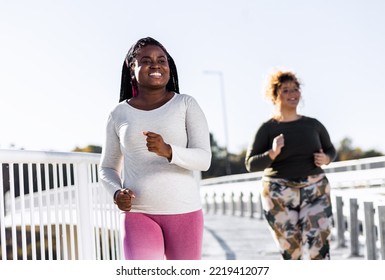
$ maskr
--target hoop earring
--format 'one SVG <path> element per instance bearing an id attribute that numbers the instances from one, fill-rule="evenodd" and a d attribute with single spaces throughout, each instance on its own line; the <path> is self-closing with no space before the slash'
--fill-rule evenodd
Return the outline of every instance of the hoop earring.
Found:
<path id="1" fill-rule="evenodd" d="M 133 74 L 131 78 L 132 92 L 132 97 L 136 97 L 138 94 L 137 83 L 134 75 Z"/>
<path id="2" fill-rule="evenodd" d="M 138 95 L 138 92 L 136 88 L 132 85 L 132 96 L 135 97 Z"/>

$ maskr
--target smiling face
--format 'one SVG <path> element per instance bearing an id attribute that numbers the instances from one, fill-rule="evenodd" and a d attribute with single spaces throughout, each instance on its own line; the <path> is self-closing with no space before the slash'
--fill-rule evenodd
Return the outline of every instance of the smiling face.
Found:
<path id="1" fill-rule="evenodd" d="M 275 104 L 283 109 L 295 109 L 297 106 L 299 102 L 301 97 L 301 93 L 299 87 L 295 82 L 291 81 L 287 81 L 287 82 L 282 83 L 278 90 L 278 94 L 276 98 Z"/>
<path id="2" fill-rule="evenodd" d="M 152 45 L 148 45 L 139 50 L 136 56 L 136 59 L 133 66 L 133 70 L 135 77 L 139 90 L 139 92 L 141 88 L 156 89 L 165 88 L 170 78 L 170 70 L 168 62 L 166 53 L 158 46 Z"/>

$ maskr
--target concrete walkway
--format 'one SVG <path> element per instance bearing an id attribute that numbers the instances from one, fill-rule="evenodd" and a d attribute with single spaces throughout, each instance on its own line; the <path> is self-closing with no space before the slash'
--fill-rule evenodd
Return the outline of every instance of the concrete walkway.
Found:
<path id="1" fill-rule="evenodd" d="M 203 250 L 202 259 L 207 260 L 280 260 L 281 258 L 267 225 L 266 221 L 262 220 L 258 217 L 253 218 L 219 214 L 205 214 L 205 227 L 203 243 Z M 332 240 L 331 245 L 331 259 L 334 260 L 365 260 L 364 256 L 356 257 L 351 258 L 349 248 L 337 248 L 336 241 Z"/>

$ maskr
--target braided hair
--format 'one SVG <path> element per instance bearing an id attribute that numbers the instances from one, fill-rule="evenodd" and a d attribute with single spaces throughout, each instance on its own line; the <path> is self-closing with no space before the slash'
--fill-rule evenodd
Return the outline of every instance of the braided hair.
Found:
<path id="1" fill-rule="evenodd" d="M 177 70 L 176 66 L 173 59 L 169 54 L 163 45 L 156 40 L 150 37 L 146 37 L 139 40 L 134 44 L 133 44 L 127 53 L 122 69 L 120 96 L 119 102 L 120 102 L 135 96 L 138 94 L 138 89 L 137 85 L 132 69 L 137 54 L 140 49 L 149 45 L 154 45 L 160 47 L 166 54 L 170 70 L 170 78 L 166 86 L 166 90 L 179 93 L 179 88 Z"/>

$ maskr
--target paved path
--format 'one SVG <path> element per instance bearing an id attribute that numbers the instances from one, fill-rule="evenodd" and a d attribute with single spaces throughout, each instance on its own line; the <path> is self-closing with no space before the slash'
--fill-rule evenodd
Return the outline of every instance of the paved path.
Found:
<path id="1" fill-rule="evenodd" d="M 202 259 L 207 260 L 281 260 L 276 246 L 269 231 L 265 220 L 262 220 L 257 217 L 253 218 L 219 214 L 215 215 L 211 214 L 205 214 L 205 229 L 204 234 Z M 351 259 L 364 260 L 364 256 L 356 257 L 350 257 L 350 253 L 349 248 L 337 248 L 336 241 L 332 240 L 331 245 L 331 258 L 335 260 Z"/>

